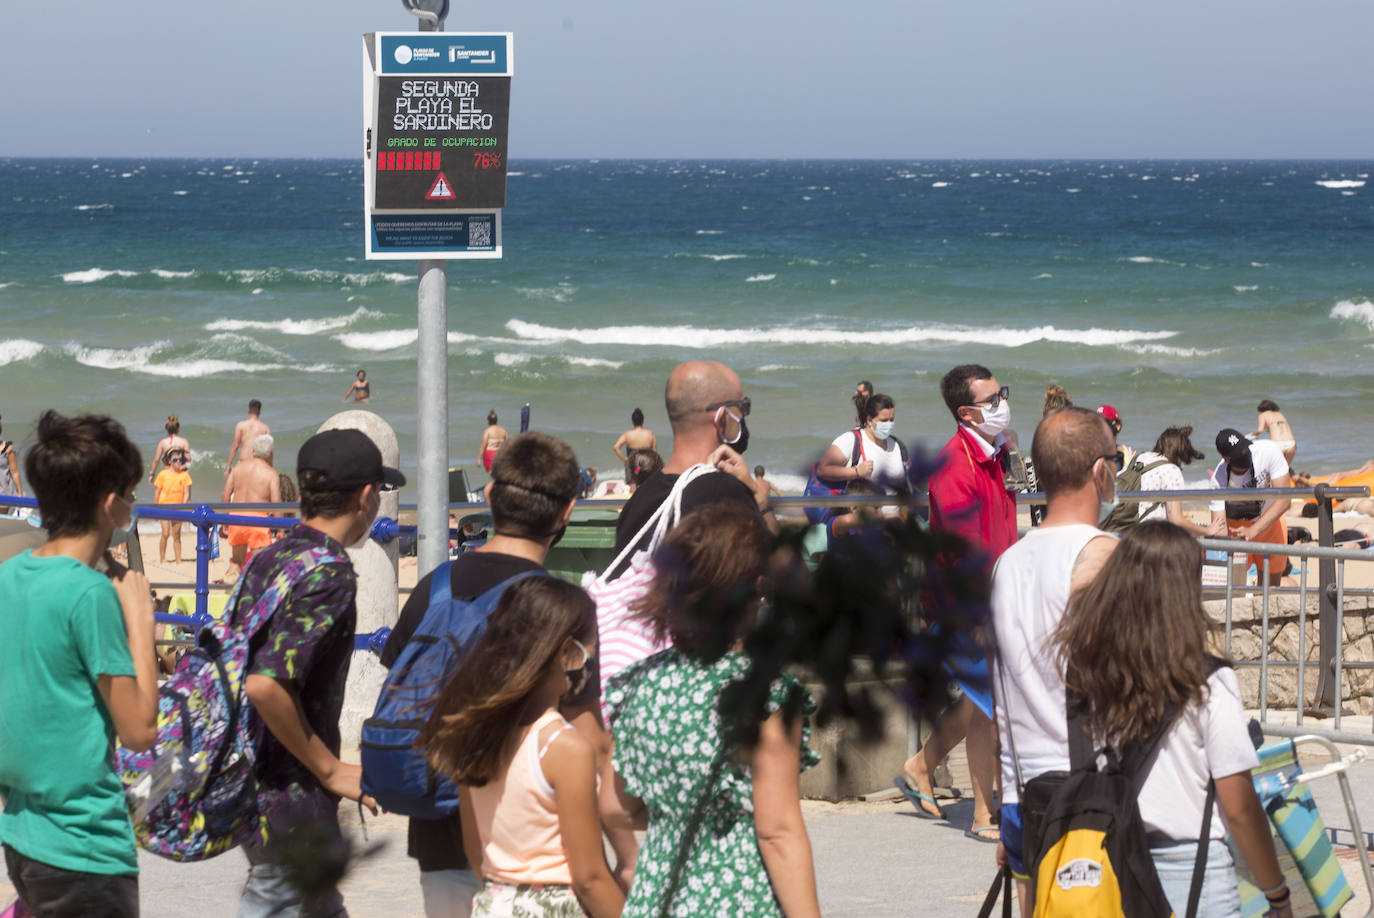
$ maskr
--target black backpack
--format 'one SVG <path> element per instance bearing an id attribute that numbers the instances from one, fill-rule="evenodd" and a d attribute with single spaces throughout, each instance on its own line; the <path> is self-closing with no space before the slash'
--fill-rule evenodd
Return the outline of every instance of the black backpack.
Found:
<path id="1" fill-rule="evenodd" d="M 1106 765 L 1098 767 L 1098 754 L 1089 735 L 1084 708 L 1070 699 L 1067 706 L 1071 770 L 1041 773 L 1020 788 L 1023 829 L 1023 859 L 1035 890 L 1036 916 L 1121 916 L 1125 918 L 1163 918 L 1174 914 L 1156 872 L 1137 800 L 1163 740 L 1179 713 L 1169 710 L 1162 725 L 1147 741 L 1131 743 L 1121 755 L 1105 749 Z M 1196 914 L 1207 856 L 1216 784 L 1209 782 L 1187 910 L 1188 918 Z"/>
<path id="2" fill-rule="evenodd" d="M 1139 500 L 1121 500 L 1099 527 L 1104 531 L 1111 532 L 1124 531 L 1137 523 L 1142 516 L 1151 512 L 1162 505 L 1162 501 L 1150 504 L 1143 512 L 1139 510 Z M 1137 458 L 1116 475 L 1116 492 L 1140 490 L 1144 474 L 1156 468 L 1170 463 L 1165 459 L 1159 459 L 1147 465 Z"/>

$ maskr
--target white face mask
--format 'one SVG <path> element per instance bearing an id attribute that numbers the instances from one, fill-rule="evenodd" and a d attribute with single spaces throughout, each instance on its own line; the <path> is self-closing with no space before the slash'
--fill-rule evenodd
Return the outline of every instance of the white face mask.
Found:
<path id="1" fill-rule="evenodd" d="M 983 416 L 983 421 L 973 426 L 981 433 L 990 438 L 994 438 L 1003 432 L 1010 426 L 1011 414 L 1009 399 L 1002 399 L 995 410 L 984 407 L 979 408 Z"/>
<path id="2" fill-rule="evenodd" d="M 895 421 L 880 421 L 875 422 L 874 433 L 878 440 L 885 440 L 890 437 L 895 426 Z"/>

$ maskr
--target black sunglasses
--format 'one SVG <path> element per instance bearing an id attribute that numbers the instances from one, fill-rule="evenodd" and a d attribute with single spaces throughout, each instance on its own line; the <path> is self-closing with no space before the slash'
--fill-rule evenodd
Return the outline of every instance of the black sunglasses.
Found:
<path id="1" fill-rule="evenodd" d="M 705 406 L 702 411 L 713 411 L 721 408 L 734 407 L 738 407 L 741 417 L 746 417 L 750 414 L 751 408 L 751 400 L 748 396 L 742 399 L 724 401 Z"/>
<path id="2" fill-rule="evenodd" d="M 1009 386 L 1002 386 L 997 392 L 980 401 L 971 403 L 973 407 L 980 407 L 985 403 L 991 410 L 996 410 L 1003 399 L 1009 399 L 1010 391 Z"/>

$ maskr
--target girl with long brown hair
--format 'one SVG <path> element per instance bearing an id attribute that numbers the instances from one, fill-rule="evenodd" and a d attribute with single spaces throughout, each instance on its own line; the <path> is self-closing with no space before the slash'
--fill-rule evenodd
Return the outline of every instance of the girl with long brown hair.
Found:
<path id="1" fill-rule="evenodd" d="M 472 915 L 487 918 L 569 918 L 584 915 L 603 918 L 619 917 L 625 899 L 604 858 L 597 806 L 595 748 L 559 714 L 559 700 L 581 688 L 596 650 L 595 605 L 582 589 L 552 577 L 534 575 L 508 586 L 481 637 L 464 655 L 458 671 L 441 692 L 420 740 L 432 765 L 458 784 L 464 850 L 485 883 L 474 899 Z"/>
<path id="2" fill-rule="evenodd" d="M 1095 580 L 1074 595 L 1052 641 L 1062 664 L 1066 689 L 1085 700 L 1087 720 L 1095 742 L 1121 752 L 1129 743 L 1146 741 L 1164 726 L 1168 729 L 1139 795 L 1139 810 L 1150 838 L 1152 859 L 1176 915 L 1184 915 L 1209 785 L 1213 781 L 1221 818 L 1211 820 L 1199 916 L 1240 916 L 1233 862 L 1223 837 L 1229 832 L 1270 902 L 1269 916 L 1291 915 L 1291 904 L 1277 862 L 1268 824 L 1250 778 L 1258 760 L 1249 736 L 1234 669 L 1209 654 L 1207 618 L 1202 605 L 1200 548 L 1189 532 L 1168 522 L 1149 520 L 1127 531 Z"/>

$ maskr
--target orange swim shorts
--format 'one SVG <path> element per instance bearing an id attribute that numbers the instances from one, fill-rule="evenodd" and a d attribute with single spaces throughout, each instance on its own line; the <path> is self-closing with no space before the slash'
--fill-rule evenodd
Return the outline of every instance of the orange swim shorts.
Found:
<path id="1" fill-rule="evenodd" d="M 1288 545 L 1287 528 L 1285 522 L 1281 516 L 1252 542 Z M 1268 555 L 1271 574 L 1283 573 L 1287 565 L 1287 556 L 1278 554 Z M 1249 563 L 1254 564 L 1258 573 L 1263 576 L 1266 555 L 1260 554 L 1249 554 L 1248 559 Z M 1249 525 L 1254 521 L 1248 520 L 1238 520 L 1227 518 L 1228 530 Z"/>
<path id="2" fill-rule="evenodd" d="M 254 551 L 266 546 L 273 541 L 270 530 L 263 527 L 229 525 L 227 529 L 228 544 L 232 547 L 243 545 Z"/>

